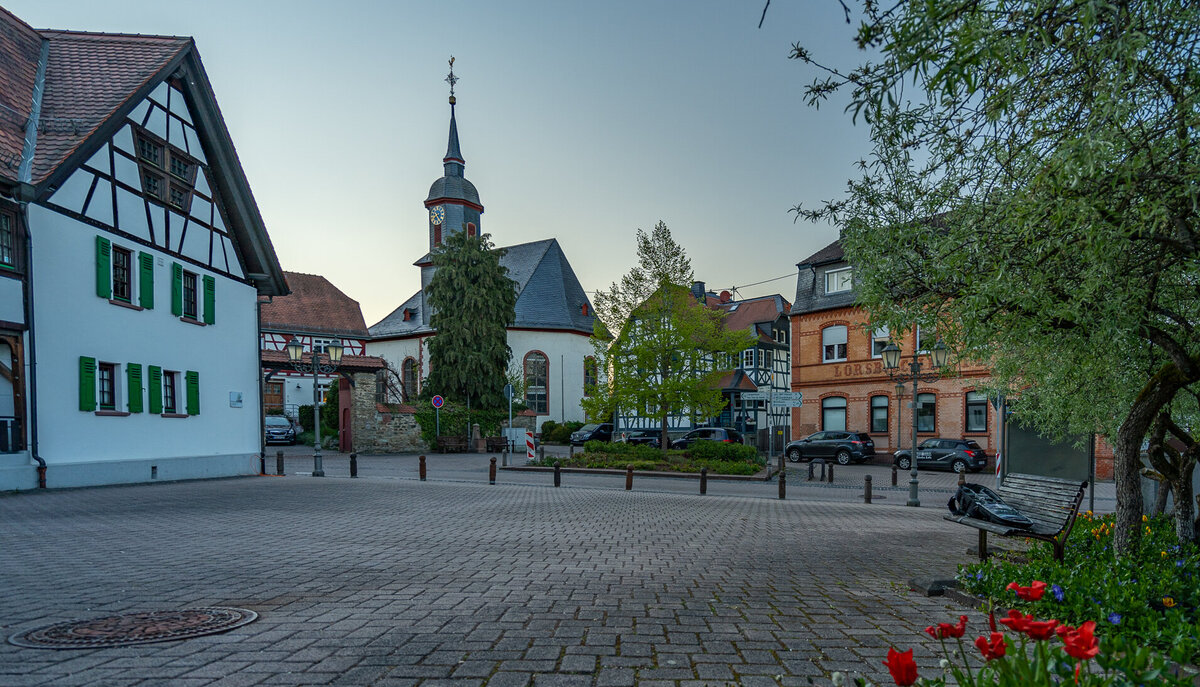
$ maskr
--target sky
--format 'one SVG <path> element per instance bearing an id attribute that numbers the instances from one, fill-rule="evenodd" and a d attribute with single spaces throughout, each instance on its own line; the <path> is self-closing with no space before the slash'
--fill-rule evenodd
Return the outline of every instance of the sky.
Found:
<path id="1" fill-rule="evenodd" d="M 193 36 L 281 264 L 287 270 L 321 275 L 360 303 L 368 327 L 381 320 L 419 289 L 419 271 L 411 264 L 428 250 L 425 195 L 442 172 L 449 124 L 448 59 L 455 56 L 456 112 L 466 177 L 476 185 L 485 208 L 480 227 L 500 246 L 557 238 L 586 291 L 604 290 L 636 264 L 636 232 L 664 221 L 690 258 L 697 279 L 716 291 L 735 288 L 738 299 L 778 293 L 793 300 L 797 263 L 837 238 L 836 227 L 794 221 L 790 208 L 839 197 L 869 148 L 867 128 L 853 122 L 837 101 L 815 109 L 804 104 L 803 90 L 819 73 L 787 56 L 798 41 L 823 62 L 845 66 L 862 60 L 838 0 L 773 0 L 760 30 L 763 0 L 610 0 L 584 3 L 565 0 L 344 0 L 336 3 L 301 0 L 211 0 L 189 3 L 154 0 L 0 0 L 3 6 L 36 28 Z"/>

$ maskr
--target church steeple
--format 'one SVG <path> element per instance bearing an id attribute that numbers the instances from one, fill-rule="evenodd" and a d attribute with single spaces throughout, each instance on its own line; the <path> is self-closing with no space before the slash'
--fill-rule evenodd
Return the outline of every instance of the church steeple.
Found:
<path id="1" fill-rule="evenodd" d="M 446 155 L 443 161 L 446 176 L 463 176 L 465 161 L 461 154 L 455 112 L 456 98 L 454 94 L 454 87 L 459 78 L 453 74 L 453 55 L 450 60 L 450 72 L 445 80 L 450 84 L 450 90 L 449 103 L 451 107 L 451 114 L 448 145 Z"/>
<path id="2" fill-rule="evenodd" d="M 465 161 L 461 153 L 455 109 L 456 103 L 454 89 L 459 77 L 453 72 L 454 58 L 450 57 L 450 71 L 445 80 L 450 86 L 449 102 L 451 110 L 447 151 L 443 159 L 444 175 L 434 182 L 424 203 L 430 213 L 429 228 L 429 245 L 431 251 L 446 238 L 453 234 L 464 231 L 471 235 L 478 235 L 480 231 L 480 217 L 484 209 L 480 201 L 478 192 L 474 186 L 464 175 Z"/>

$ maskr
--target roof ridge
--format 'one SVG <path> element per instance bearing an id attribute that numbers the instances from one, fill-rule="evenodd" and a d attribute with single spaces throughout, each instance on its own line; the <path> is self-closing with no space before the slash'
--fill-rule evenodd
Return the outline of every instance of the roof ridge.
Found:
<path id="1" fill-rule="evenodd" d="M 118 32 L 102 32 L 62 29 L 32 29 L 47 39 L 53 36 L 73 36 L 103 38 L 131 38 L 161 40 L 180 41 L 188 42 L 194 39 L 190 36 L 185 36 L 161 34 L 149 34 Z"/>

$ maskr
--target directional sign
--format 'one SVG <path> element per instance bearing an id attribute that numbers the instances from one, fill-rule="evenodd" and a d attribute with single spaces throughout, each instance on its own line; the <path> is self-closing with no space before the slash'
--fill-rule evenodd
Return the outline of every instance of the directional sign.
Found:
<path id="1" fill-rule="evenodd" d="M 444 403 L 444 399 L 439 395 L 435 395 L 432 399 L 432 404 L 435 409 L 440 409 Z"/>
<path id="2" fill-rule="evenodd" d="M 802 392 L 776 392 L 772 400 L 773 405 L 784 407 L 796 407 L 802 404 Z"/>
<path id="3" fill-rule="evenodd" d="M 742 392 L 740 396 L 742 400 L 768 400 L 769 396 L 768 392 Z"/>

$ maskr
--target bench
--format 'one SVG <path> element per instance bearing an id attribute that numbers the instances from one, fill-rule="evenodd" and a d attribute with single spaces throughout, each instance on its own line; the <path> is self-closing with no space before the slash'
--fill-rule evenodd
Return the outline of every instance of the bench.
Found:
<path id="1" fill-rule="evenodd" d="M 1088 482 L 1027 474 L 1012 473 L 1006 476 L 995 492 L 1008 504 L 1033 521 L 1033 528 L 1025 529 L 999 524 L 966 516 L 947 514 L 944 519 L 978 529 L 979 560 L 987 560 L 987 533 L 1008 537 L 1021 537 L 1047 541 L 1053 546 L 1055 559 L 1062 561 L 1065 542 L 1075 521 Z"/>
<path id="2" fill-rule="evenodd" d="M 442 453 L 459 453 L 466 452 L 468 443 L 466 438 L 459 436 L 439 436 L 437 439 L 437 450 Z"/>
<path id="3" fill-rule="evenodd" d="M 501 436 L 494 437 L 485 437 L 486 452 L 501 452 L 507 449 L 509 444 L 507 437 Z"/>

